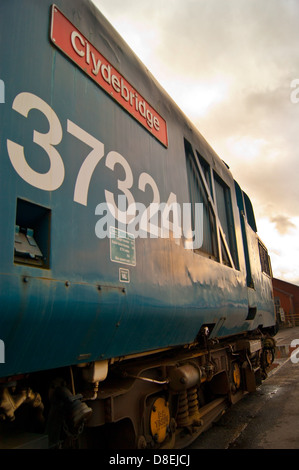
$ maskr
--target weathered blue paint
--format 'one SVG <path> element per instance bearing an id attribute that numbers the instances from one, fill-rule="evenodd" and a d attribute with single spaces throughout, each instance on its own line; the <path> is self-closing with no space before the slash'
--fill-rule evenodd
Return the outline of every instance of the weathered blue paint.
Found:
<path id="1" fill-rule="evenodd" d="M 190 343 L 194 341 L 202 325 L 215 323 L 214 336 L 225 336 L 253 329 L 260 325 L 267 328 L 275 323 L 270 279 L 261 272 L 258 256 L 256 234 L 247 226 L 252 273 L 256 291 L 248 290 L 240 221 L 233 180 L 229 171 L 197 131 L 186 119 L 93 5 L 84 1 L 57 0 L 57 6 L 161 114 L 167 122 L 169 147 L 165 148 L 79 69 L 51 44 L 49 36 L 51 2 L 47 0 L 10 0 L 0 2 L 0 44 L 1 78 L 5 84 L 5 104 L 0 104 L 0 208 L 1 220 L 0 243 L 0 339 L 5 343 L 5 364 L 0 364 L 0 376 L 29 372 Z M 153 200 L 150 186 L 141 191 L 138 185 L 140 174 L 145 172 L 152 176 L 158 185 L 161 202 L 167 202 L 170 192 L 176 193 L 178 204 L 189 202 L 184 137 L 203 156 L 231 190 L 233 212 L 240 269 L 235 270 L 185 248 L 182 241 L 177 245 L 173 239 L 136 239 L 136 267 L 111 262 L 109 239 L 98 239 L 94 231 L 99 217 L 95 215 L 95 207 L 105 200 L 105 189 L 118 195 L 117 180 L 124 180 L 124 170 L 116 165 L 114 172 L 105 165 L 106 155 L 113 150 L 125 158 L 132 170 L 134 181 L 131 191 L 136 201 L 147 205 Z M 38 96 L 54 110 L 62 127 L 63 139 L 55 147 L 61 156 L 65 167 L 65 179 L 57 190 L 47 191 L 29 184 L 17 174 L 9 158 L 7 140 L 23 145 L 27 162 L 39 174 L 49 171 L 49 158 L 44 150 L 33 141 L 33 129 L 46 134 L 49 128 L 48 119 L 38 110 L 31 110 L 26 118 L 11 108 L 15 97 L 24 92 Z M 14 239 L 18 198 L 50 210 L 49 233 L 43 235 L 49 244 L 49 269 L 14 263 Z M 66 130 L 68 119 L 104 144 L 105 155 L 94 171 L 89 187 L 87 207 L 73 200 L 76 180 L 83 161 L 91 149 Z M 122 283 L 119 279 L 119 267 L 129 268 L 130 283 Z M 247 320 L 248 306 L 256 306 L 257 314 L 254 320 Z"/>

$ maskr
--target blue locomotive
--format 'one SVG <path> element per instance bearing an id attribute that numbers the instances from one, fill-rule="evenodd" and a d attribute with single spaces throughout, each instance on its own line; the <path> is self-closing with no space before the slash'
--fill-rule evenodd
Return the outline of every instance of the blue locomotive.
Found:
<path id="1" fill-rule="evenodd" d="M 48 0 L 9 0 L 0 3 L 1 38 L 0 181 L 1 230 L 0 235 L 0 404 L 2 447 L 67 447 L 73 445 L 90 447 L 177 448 L 187 445 L 228 407 L 257 386 L 266 375 L 273 359 L 275 324 L 270 261 L 266 248 L 258 237 L 251 201 L 233 178 L 227 166 L 217 155 L 93 4 L 87 0 L 58 0 L 54 5 Z"/>

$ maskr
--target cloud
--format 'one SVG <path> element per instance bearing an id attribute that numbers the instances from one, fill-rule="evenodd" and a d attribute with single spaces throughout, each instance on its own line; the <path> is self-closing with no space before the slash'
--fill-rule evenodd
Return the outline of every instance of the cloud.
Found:
<path id="1" fill-rule="evenodd" d="M 299 183 L 299 104 L 291 103 L 292 81 L 299 77 L 298 30 L 299 4 L 297 0 L 201 0 L 115 0 L 93 0 L 99 7 L 166 90 L 194 123 L 219 156 L 228 163 L 233 175 L 252 200 L 261 237 L 268 246 L 273 257 L 276 277 L 299 280 Z"/>
<path id="2" fill-rule="evenodd" d="M 262 90 L 254 91 L 245 89 L 241 92 L 238 88 L 224 102 L 219 103 L 209 110 L 203 120 L 198 120 L 198 127 L 201 127 L 203 134 L 212 145 L 216 151 L 229 165 L 234 176 L 249 195 L 253 195 L 258 207 L 268 211 L 270 201 L 273 207 L 273 212 L 285 213 L 291 216 L 299 216 L 299 187 L 298 183 L 299 165 L 299 104 L 293 104 L 290 100 L 291 88 L 285 79 L 283 86 L 270 90 L 266 87 Z"/>
<path id="3" fill-rule="evenodd" d="M 229 0 L 225 2 L 217 0 L 167 0 L 138 1 L 132 0 L 97 0 L 98 4 L 145 63 L 153 74 L 193 122 L 223 160 L 228 163 L 234 176 L 249 195 L 253 195 L 260 212 L 268 210 L 269 202 L 273 204 L 273 210 L 291 217 L 299 215 L 299 186 L 296 178 L 299 173 L 299 106 L 291 103 L 291 82 L 299 73 L 298 43 L 299 39 L 297 20 L 299 13 L 299 3 L 295 0 Z"/>
<path id="4" fill-rule="evenodd" d="M 293 229 L 297 229 L 296 225 L 292 222 L 290 218 L 284 215 L 277 215 L 275 216 L 270 218 L 270 221 L 274 223 L 277 231 L 282 235 L 288 233 Z"/>
<path id="5" fill-rule="evenodd" d="M 268 248 L 270 254 L 274 277 L 283 279 L 286 281 L 299 285 L 299 265 L 298 261 L 299 257 L 299 217 L 290 219 L 284 215 L 278 215 L 271 220 L 266 217 L 261 217 L 259 221 L 259 230 L 262 240 Z"/>

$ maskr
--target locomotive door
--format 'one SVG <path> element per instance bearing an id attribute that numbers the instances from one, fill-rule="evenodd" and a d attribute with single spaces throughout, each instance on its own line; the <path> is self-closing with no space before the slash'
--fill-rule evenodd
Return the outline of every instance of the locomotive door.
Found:
<path id="1" fill-rule="evenodd" d="M 248 313 L 247 320 L 254 320 L 257 311 L 257 307 L 253 274 L 250 260 L 251 261 L 252 250 L 250 249 L 252 238 L 250 231 L 254 236 L 254 240 L 256 237 L 256 227 L 254 215 L 250 200 L 246 194 L 241 189 L 237 182 L 235 180 L 235 185 L 237 200 L 239 211 L 243 245 L 246 270 L 246 278 L 248 298 Z"/>

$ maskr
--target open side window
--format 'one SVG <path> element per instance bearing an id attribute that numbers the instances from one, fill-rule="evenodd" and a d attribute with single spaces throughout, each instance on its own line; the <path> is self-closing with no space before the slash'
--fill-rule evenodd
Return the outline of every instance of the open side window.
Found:
<path id="1" fill-rule="evenodd" d="M 195 210 L 194 212 L 195 203 L 201 203 L 203 206 L 203 221 L 199 221 L 203 223 L 203 242 L 201 248 L 194 250 L 206 255 L 215 260 L 219 261 L 219 256 L 217 236 L 216 220 L 214 210 L 213 210 L 211 197 L 208 185 L 203 172 L 199 163 L 198 157 L 194 154 L 191 145 L 185 141 L 186 160 L 190 200 L 192 208 L 192 231 L 196 230 L 195 224 L 200 222 L 195 220 Z"/>
<path id="2" fill-rule="evenodd" d="M 201 203 L 203 206 L 203 242 L 201 248 L 193 251 L 206 255 L 215 260 L 233 268 L 239 269 L 239 265 L 231 200 L 230 188 L 224 183 L 216 173 L 212 173 L 209 165 L 205 160 L 198 152 L 194 152 L 190 143 L 185 140 L 185 148 L 190 200 L 192 208 L 192 230 L 195 230 L 196 221 L 194 215 L 194 207 L 195 203 Z"/>

